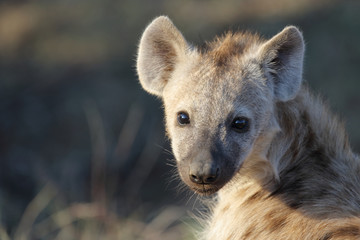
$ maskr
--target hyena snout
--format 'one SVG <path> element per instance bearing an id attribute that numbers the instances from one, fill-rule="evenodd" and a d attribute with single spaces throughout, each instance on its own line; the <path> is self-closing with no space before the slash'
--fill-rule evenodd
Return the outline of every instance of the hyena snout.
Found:
<path id="1" fill-rule="evenodd" d="M 192 157 L 179 158 L 181 159 L 178 163 L 178 168 L 181 178 L 188 187 L 194 191 L 202 195 L 209 195 L 214 193 L 221 189 L 226 183 L 230 181 L 233 176 L 235 171 L 234 165 L 229 157 L 223 154 L 222 155 L 222 151 L 216 150 L 198 150 L 195 154 L 189 155 Z"/>
<path id="2" fill-rule="evenodd" d="M 215 184 L 218 179 L 220 174 L 220 170 L 219 166 L 215 163 L 212 162 L 194 161 L 190 164 L 189 171 L 189 178 L 193 183 L 198 184 Z"/>

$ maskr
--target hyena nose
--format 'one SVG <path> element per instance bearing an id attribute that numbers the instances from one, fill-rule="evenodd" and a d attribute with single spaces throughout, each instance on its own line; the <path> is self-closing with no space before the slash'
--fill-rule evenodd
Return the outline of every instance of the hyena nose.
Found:
<path id="1" fill-rule="evenodd" d="M 210 184 L 214 183 L 218 180 L 220 169 L 216 167 L 211 167 L 206 168 L 206 166 L 204 166 L 200 168 L 198 167 L 190 166 L 190 170 L 189 175 L 190 180 L 194 183 L 201 184 Z"/>

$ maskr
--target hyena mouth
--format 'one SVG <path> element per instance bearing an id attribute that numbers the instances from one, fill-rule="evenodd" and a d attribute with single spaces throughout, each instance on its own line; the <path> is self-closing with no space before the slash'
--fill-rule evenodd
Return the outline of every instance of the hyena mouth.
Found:
<path id="1" fill-rule="evenodd" d="M 217 192 L 220 188 L 214 185 L 203 184 L 202 186 L 194 187 L 190 187 L 192 190 L 198 194 L 202 195 L 207 196 L 211 195 Z"/>

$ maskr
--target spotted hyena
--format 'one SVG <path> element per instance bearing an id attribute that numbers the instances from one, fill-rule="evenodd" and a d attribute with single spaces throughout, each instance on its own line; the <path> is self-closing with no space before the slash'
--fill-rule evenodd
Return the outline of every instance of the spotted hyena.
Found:
<path id="1" fill-rule="evenodd" d="M 332 239 L 360 239 L 360 157 L 352 152 L 342 123 L 328 109 L 319 98 L 313 96 L 302 82 L 304 47 L 303 35 L 295 26 L 289 26 L 267 41 L 254 33 L 227 33 L 200 48 L 188 44 L 182 35 L 167 17 L 157 17 L 147 28 L 143 34 L 138 51 L 137 68 L 140 81 L 146 91 L 162 98 L 165 108 L 166 126 L 181 179 L 194 191 L 202 195 L 218 194 L 205 227 L 201 235 L 202 239 Z"/>

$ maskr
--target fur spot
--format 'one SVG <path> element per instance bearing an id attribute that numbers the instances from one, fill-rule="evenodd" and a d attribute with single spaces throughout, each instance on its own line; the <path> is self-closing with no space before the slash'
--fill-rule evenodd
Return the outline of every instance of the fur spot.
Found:
<path id="1" fill-rule="evenodd" d="M 304 186 L 304 181 L 302 178 L 300 173 L 302 169 L 299 165 L 294 165 L 283 173 L 280 175 L 281 181 L 277 187 L 271 194 L 270 196 L 274 196 L 281 195 L 286 196 L 287 199 L 285 199 L 288 204 L 291 208 L 296 209 L 302 206 L 301 197 L 298 195 L 302 192 L 301 190 Z"/>
<path id="2" fill-rule="evenodd" d="M 332 238 L 333 234 L 330 232 L 328 233 L 327 233 L 318 240 L 330 240 Z"/>
<path id="3" fill-rule="evenodd" d="M 263 198 L 265 194 L 261 191 L 259 191 L 255 193 L 248 198 L 245 202 L 245 204 L 248 204 L 258 201 Z"/>
<path id="4" fill-rule="evenodd" d="M 252 226 L 248 228 L 247 229 L 244 234 L 242 238 L 243 239 L 247 239 L 253 235 L 255 228 L 255 226 Z"/>
<path id="5" fill-rule="evenodd" d="M 360 227 L 356 226 L 349 226 L 347 227 L 340 228 L 336 230 L 331 234 L 335 237 L 360 237 Z"/>
<path id="6" fill-rule="evenodd" d="M 333 231 L 326 233 L 322 238 L 321 236 L 320 240 L 328 240 L 341 238 L 342 240 L 344 238 L 348 239 L 348 237 L 360 237 L 360 227 L 354 226 L 346 226 L 348 227 L 339 228 Z"/>
<path id="7" fill-rule="evenodd" d="M 230 209 L 230 205 L 227 205 L 223 207 L 221 211 L 223 213 L 224 213 Z"/>
<path id="8" fill-rule="evenodd" d="M 265 217 L 265 218 L 269 224 L 268 223 L 267 229 L 271 232 L 280 231 L 286 225 L 287 221 L 287 216 L 285 215 L 279 215 L 278 212 L 273 212 L 275 211 L 268 213 Z"/>

